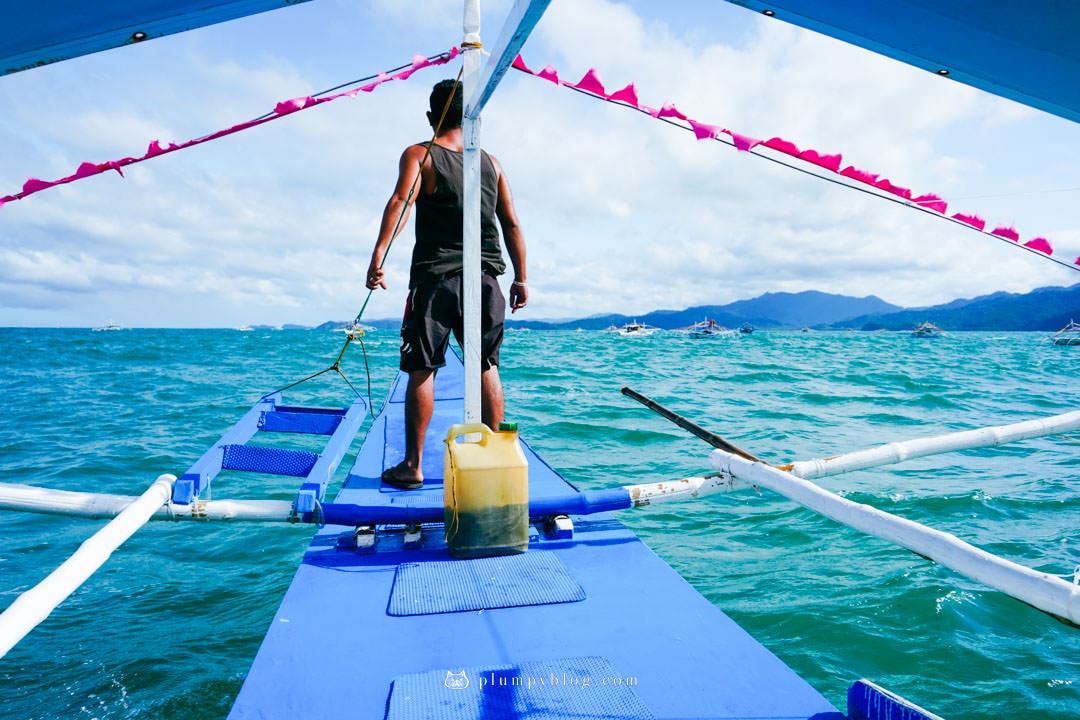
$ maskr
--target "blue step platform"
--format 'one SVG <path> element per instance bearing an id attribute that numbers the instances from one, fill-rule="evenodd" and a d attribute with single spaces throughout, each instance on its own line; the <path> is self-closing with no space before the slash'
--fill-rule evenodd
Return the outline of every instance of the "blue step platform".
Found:
<path id="1" fill-rule="evenodd" d="M 316 533 L 267 633 L 229 716 L 233 720 L 260 718 L 343 720 L 385 718 L 389 720 L 509 718 L 710 718 L 732 720 L 841 720 L 846 716 L 701 595 L 609 513 L 572 517 L 573 533 L 549 533 L 540 522 L 532 528 L 527 554 L 459 561 L 448 554 L 439 523 L 366 527 L 327 525 Z M 404 377 L 399 377 L 380 416 L 375 420 L 335 503 L 431 509 L 442 505 L 442 456 L 447 428 L 462 419 L 462 367 L 454 358 L 437 374 L 435 415 L 426 440 L 424 488 L 402 492 L 381 485 L 381 471 L 402 459 Z M 527 446 L 531 506 L 577 492 Z"/>
<path id="2" fill-rule="evenodd" d="M 296 477 L 302 479 L 293 505 L 297 515 L 316 512 L 323 501 L 328 484 L 366 416 L 368 405 L 360 396 L 347 408 L 335 408 L 282 405 L 280 392 L 263 397 L 216 443 L 175 482 L 171 500 L 178 504 L 191 504 L 207 498 L 212 482 L 224 470 Z M 318 453 L 267 444 L 247 444 L 254 438 L 282 433 L 327 436 L 322 451 Z"/>

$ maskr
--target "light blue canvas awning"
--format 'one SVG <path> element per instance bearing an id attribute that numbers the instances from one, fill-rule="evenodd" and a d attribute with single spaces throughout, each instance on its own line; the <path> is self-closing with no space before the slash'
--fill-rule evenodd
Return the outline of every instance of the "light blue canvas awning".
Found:
<path id="1" fill-rule="evenodd" d="M 1080 3 L 1060 0 L 892 0 L 883 3 L 858 0 L 728 0 L 733 3 L 821 33 L 981 89 L 1077 122 L 1080 118 Z"/>
<path id="2" fill-rule="evenodd" d="M 26 0 L 4 4 L 0 12 L 0 76 L 104 50 L 110 49 L 307 1 L 303 0 L 92 0 Z"/>
<path id="3" fill-rule="evenodd" d="M 893 0 L 883 3 L 862 0 L 727 0 L 735 4 L 825 34 L 1034 107 L 1076 121 L 1080 119 L 1080 3 L 1049 0 Z M 303 2 L 299 0 L 102 0 L 87 3 L 73 0 L 38 0 L 6 4 L 0 24 L 0 74 L 6 74 L 82 55 Z"/>

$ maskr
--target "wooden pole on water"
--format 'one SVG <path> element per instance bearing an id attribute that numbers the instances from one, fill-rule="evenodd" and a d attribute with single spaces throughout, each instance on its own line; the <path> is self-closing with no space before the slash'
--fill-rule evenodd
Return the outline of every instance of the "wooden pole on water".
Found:
<path id="1" fill-rule="evenodd" d="M 623 387 L 621 393 L 637 401 L 716 448 L 730 452 L 746 459 L 758 462 L 762 462 L 757 458 L 727 441 L 723 438 L 702 428 L 686 418 L 670 410 L 641 394 L 627 387 Z"/>

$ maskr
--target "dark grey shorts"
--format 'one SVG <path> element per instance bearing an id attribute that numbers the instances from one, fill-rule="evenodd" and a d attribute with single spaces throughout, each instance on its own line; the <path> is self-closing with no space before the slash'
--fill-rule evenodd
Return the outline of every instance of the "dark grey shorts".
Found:
<path id="1" fill-rule="evenodd" d="M 433 370 L 445 366 L 445 356 L 451 332 L 460 345 L 463 341 L 462 278 L 460 274 L 414 287 L 409 294 L 401 330 L 400 369 L 407 372 L 426 369 Z M 506 301 L 496 278 L 483 273 L 482 278 L 481 322 L 481 369 L 485 370 L 498 365 L 500 348 L 504 333 Z"/>

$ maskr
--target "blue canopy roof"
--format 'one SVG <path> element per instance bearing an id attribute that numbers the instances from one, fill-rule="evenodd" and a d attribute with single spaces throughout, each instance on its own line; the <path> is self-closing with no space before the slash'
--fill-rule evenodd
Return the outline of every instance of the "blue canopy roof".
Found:
<path id="1" fill-rule="evenodd" d="M 1080 3 L 1047 0 L 892 0 L 886 4 L 859 0 L 727 0 L 735 4 L 799 25 L 1074 121 L 1080 121 L 1080 11 Z M 296 0 L 101 0 L 91 3 L 68 0 L 39 0 L 7 4 L 0 27 L 0 75 L 302 2 Z"/>
<path id="2" fill-rule="evenodd" d="M 728 0 L 733 3 L 821 33 L 1048 112 L 1080 122 L 1080 3 L 1057 0 L 892 0 L 886 3 L 860 0 Z"/>
<path id="3" fill-rule="evenodd" d="M 308 0 L 93 0 L 34 0 L 6 4 L 2 11 L 3 20 L 0 24 L 0 76 L 75 57 L 159 37 L 303 2 Z"/>

